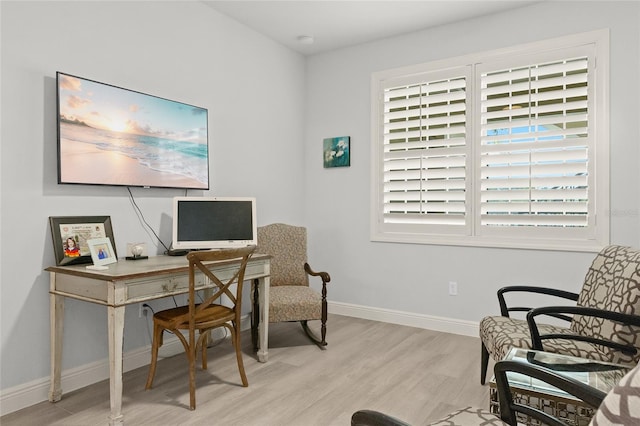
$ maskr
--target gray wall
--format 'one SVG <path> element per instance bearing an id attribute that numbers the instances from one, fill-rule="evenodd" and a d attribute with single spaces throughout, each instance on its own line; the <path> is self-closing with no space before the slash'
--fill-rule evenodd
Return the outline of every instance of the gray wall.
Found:
<path id="1" fill-rule="evenodd" d="M 369 242 L 371 132 L 370 127 L 370 80 L 372 72 L 511 46 L 560 36 L 606 28 L 610 29 L 611 83 L 611 242 L 640 247 L 640 176 L 637 165 L 640 158 L 640 89 L 638 77 L 640 73 L 640 2 L 557 2 L 543 2 L 516 10 L 452 24 L 311 57 L 308 61 L 308 114 L 306 162 L 306 220 L 310 227 L 311 260 L 332 269 L 331 300 L 347 303 L 462 320 L 479 321 L 484 315 L 498 311 L 495 290 L 507 283 L 549 284 L 577 292 L 594 253 L 585 253 L 382 243 Z M 343 169 L 322 169 L 320 152 L 322 137 L 351 135 L 352 167 Z M 448 295 L 448 281 L 458 281 L 459 295 L 454 297 Z"/>
<path id="2" fill-rule="evenodd" d="M 330 301 L 473 321 L 498 310 L 494 290 L 506 283 L 548 284 L 577 291 L 593 254 L 581 253 L 379 243 L 369 242 L 370 115 L 370 74 L 375 71 L 601 28 L 611 29 L 611 170 L 612 242 L 640 247 L 639 139 L 640 5 L 635 2 L 545 2 L 529 7 L 319 55 L 305 59 L 195 2 L 144 2 L 1 2 L 2 102 L 0 259 L 1 389 L 49 376 L 48 275 L 42 270 L 54 262 L 47 217 L 53 215 L 112 215 L 118 251 L 122 253 L 129 240 L 153 241 L 136 216 L 123 188 L 65 187 L 56 184 L 54 78 L 59 70 L 210 108 L 212 195 L 255 195 L 258 199 L 258 219 L 261 224 L 277 221 L 305 224 L 309 229 L 311 266 L 331 271 Z M 105 310 L 100 307 L 73 301 L 67 303 L 64 369 L 104 359 L 107 352 Z M 149 223 L 167 240 L 171 198 L 178 191 L 137 189 L 133 191 Z M 352 137 L 352 167 L 326 170 L 322 166 L 322 138 L 345 135 Z M 145 325 L 131 309 L 126 314 L 125 351 L 150 344 Z M 459 297 L 447 296 L 447 283 L 453 279 L 459 283 Z"/>
<path id="3" fill-rule="evenodd" d="M 1 254 L 0 291 L 1 339 L 1 389 L 49 376 L 49 329 L 48 274 L 42 270 L 55 263 L 48 217 L 70 215 L 111 215 L 118 254 L 124 255 L 127 242 L 146 241 L 154 254 L 157 243 L 139 220 L 129 200 L 126 188 L 57 185 L 56 167 L 55 71 L 61 71 L 204 107 L 209 109 L 211 191 L 189 191 L 193 194 L 257 196 L 259 225 L 277 221 L 303 224 L 303 151 L 305 58 L 227 18 L 198 2 L 2 2 L 1 7 L 2 101 L 1 182 Z M 69 300 L 66 305 L 63 370 L 107 358 L 106 308 Z M 171 197 L 185 194 L 180 190 L 132 188 L 146 219 L 168 246 L 170 239 Z M 124 352 L 150 344 L 146 321 L 138 318 L 137 307 L 127 308 Z M 151 303 L 157 309 L 173 302 L 169 300 Z"/>

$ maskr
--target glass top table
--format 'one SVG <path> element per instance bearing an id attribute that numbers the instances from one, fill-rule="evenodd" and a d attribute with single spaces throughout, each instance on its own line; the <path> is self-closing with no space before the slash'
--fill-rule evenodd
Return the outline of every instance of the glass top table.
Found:
<path id="1" fill-rule="evenodd" d="M 561 375 L 572 378 L 607 393 L 613 388 L 632 367 L 611 363 L 552 353 L 518 348 L 512 348 L 504 359 L 541 366 L 554 371 Z M 577 398 L 561 390 L 542 381 L 523 374 L 512 372 L 507 372 L 507 376 L 514 398 L 519 402 L 541 410 L 562 419 L 573 425 L 587 425 L 596 410 Z M 495 378 L 490 380 L 490 411 L 499 415 L 499 406 Z M 527 418 L 518 417 L 518 421 L 526 424 L 530 424 Z"/>
<path id="2" fill-rule="evenodd" d="M 513 348 L 504 359 L 542 366 L 554 371 L 561 375 L 572 378 L 602 391 L 606 393 L 610 391 L 631 368 L 626 366 L 553 353 Z M 538 392 L 573 398 L 570 394 L 529 376 L 513 372 L 508 372 L 507 376 L 512 387 L 515 386 Z"/>

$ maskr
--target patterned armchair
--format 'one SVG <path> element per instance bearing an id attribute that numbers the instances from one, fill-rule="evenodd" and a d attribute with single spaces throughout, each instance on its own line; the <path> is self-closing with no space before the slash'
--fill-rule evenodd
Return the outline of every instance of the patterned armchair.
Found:
<path id="1" fill-rule="evenodd" d="M 620 246 L 607 246 L 597 255 L 587 273 L 580 294 L 540 287 L 516 286 L 502 288 L 497 292 L 502 316 L 487 316 L 480 321 L 481 353 L 481 383 L 485 384 L 489 355 L 496 361 L 502 360 L 511 347 L 529 348 L 603 361 L 631 365 L 636 365 L 640 359 L 640 274 L 640 251 Z M 570 306 L 549 306 L 532 309 L 528 307 L 507 307 L 504 295 L 514 292 L 526 292 L 550 295 L 576 302 Z M 537 323 L 538 317 L 546 315 L 571 322 L 568 326 Z M 510 318 L 510 312 L 526 312 L 526 320 Z"/>
<path id="2" fill-rule="evenodd" d="M 320 347 L 326 346 L 327 296 L 326 285 L 331 281 L 328 272 L 316 272 L 312 270 L 307 262 L 307 239 L 306 228 L 279 223 L 258 227 L 258 244 L 256 252 L 271 255 L 269 310 L 269 323 L 299 321 L 309 338 Z M 257 296 L 253 295 L 254 304 L 253 308 L 252 325 L 254 348 L 257 348 L 257 337 L 258 309 Z M 321 337 L 316 336 L 309 328 L 308 324 L 309 320 L 321 320 Z M 322 280 L 322 289 L 320 293 L 309 287 L 309 276 L 318 277 Z"/>
<path id="3" fill-rule="evenodd" d="M 494 368 L 501 409 L 500 418 L 492 414 L 487 410 L 469 407 L 455 411 L 440 420 L 427 424 L 431 426 L 479 425 L 486 426 L 493 425 L 498 426 L 517 425 L 516 413 L 522 413 L 545 424 L 556 426 L 567 426 L 565 423 L 541 411 L 535 410 L 514 400 L 510 390 L 506 373 L 511 371 L 532 377 L 557 387 L 598 409 L 589 424 L 591 426 L 620 425 L 640 425 L 640 413 L 637 409 L 637 402 L 640 398 L 640 366 L 636 367 L 626 374 L 614 388 L 607 394 L 587 385 L 566 377 L 558 375 L 543 367 L 524 364 L 517 361 L 499 361 Z M 406 422 L 380 412 L 369 410 L 361 410 L 352 414 L 351 426 L 410 426 Z"/>

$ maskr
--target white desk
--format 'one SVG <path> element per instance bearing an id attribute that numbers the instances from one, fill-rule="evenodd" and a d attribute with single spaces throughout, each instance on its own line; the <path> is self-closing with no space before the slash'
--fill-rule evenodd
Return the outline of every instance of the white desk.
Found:
<path id="1" fill-rule="evenodd" d="M 123 425 L 122 403 L 123 345 L 125 306 L 188 292 L 188 261 L 183 257 L 156 256 L 148 259 L 134 261 L 122 260 L 109 266 L 109 270 L 88 270 L 85 265 L 48 267 L 46 271 L 50 272 L 51 368 L 51 384 L 49 398 L 51 402 L 59 401 L 62 397 L 61 380 L 61 368 L 64 310 L 64 301 L 67 297 L 107 306 L 110 374 L 110 425 Z M 270 256 L 255 253 L 249 261 L 245 274 L 245 280 L 250 281 L 258 280 L 259 303 L 260 307 L 258 357 L 259 361 L 266 362 L 268 358 L 268 327 Z M 225 269 L 233 271 L 237 269 L 237 262 L 216 262 L 210 264 L 211 269 L 224 274 Z M 213 285 L 203 281 L 195 288 L 206 290 Z"/>

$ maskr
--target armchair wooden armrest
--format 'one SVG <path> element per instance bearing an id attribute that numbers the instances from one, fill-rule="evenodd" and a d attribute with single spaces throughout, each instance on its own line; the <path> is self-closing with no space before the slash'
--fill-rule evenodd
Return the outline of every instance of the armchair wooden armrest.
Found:
<path id="1" fill-rule="evenodd" d="M 304 269 L 307 274 L 311 276 L 316 276 L 320 277 L 322 281 L 321 302 L 322 318 L 328 318 L 327 292 L 326 286 L 331 280 L 329 273 L 325 272 L 316 272 L 312 270 L 308 263 L 305 262 Z M 309 338 L 322 348 L 326 346 L 326 325 L 324 320 L 321 325 L 321 337 L 319 338 L 309 329 L 307 321 L 301 321 L 302 326 Z"/>
<path id="2" fill-rule="evenodd" d="M 311 276 L 317 276 L 321 277 L 324 286 L 327 283 L 329 283 L 331 279 L 329 273 L 325 272 L 317 272 L 313 271 L 308 263 L 304 263 L 304 269 L 307 274 Z"/>
<path id="3" fill-rule="evenodd" d="M 551 288 L 545 287 L 529 286 L 516 285 L 512 286 L 507 286 L 498 290 L 497 294 L 500 307 L 501 315 L 508 318 L 510 312 L 527 312 L 533 307 L 508 307 L 505 298 L 505 293 L 520 292 L 535 293 L 553 296 L 574 301 L 578 301 L 579 294 L 577 293 Z M 568 316 L 559 314 L 550 315 L 563 320 L 569 321 L 572 319 Z"/>
<path id="4" fill-rule="evenodd" d="M 548 339 L 563 339 L 581 341 L 605 346 L 620 351 L 626 355 L 634 356 L 638 351 L 633 345 L 620 343 L 607 339 L 603 339 L 595 337 L 575 334 L 540 334 L 536 321 L 536 317 L 543 315 L 547 315 L 556 317 L 560 314 L 580 315 L 605 319 L 617 322 L 625 325 L 640 326 L 640 316 L 587 307 L 577 306 L 548 306 L 546 307 L 534 308 L 527 313 L 527 322 L 530 330 L 532 342 L 532 348 L 535 350 L 543 350 L 543 346 L 542 341 Z"/>

